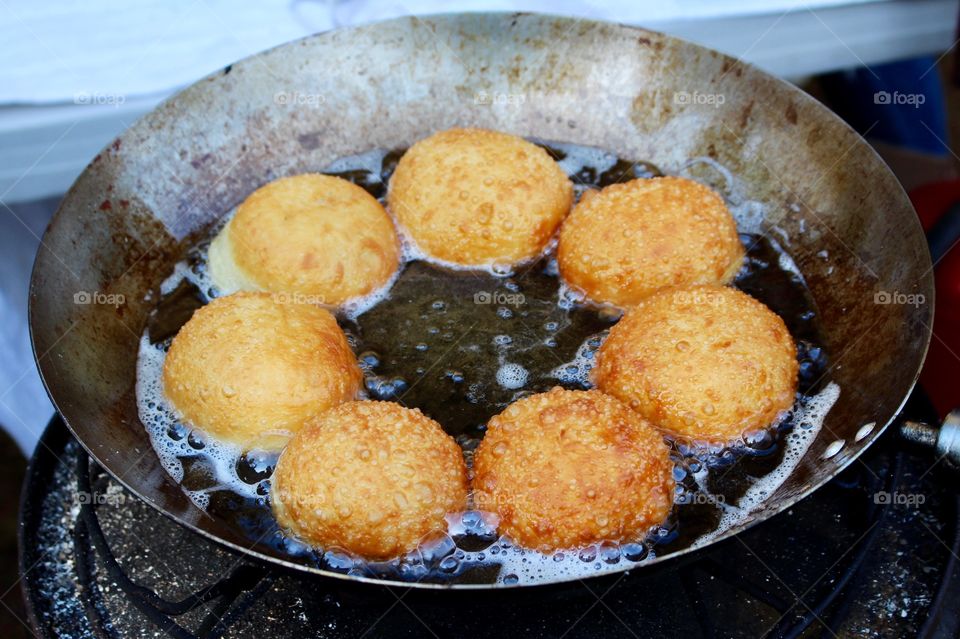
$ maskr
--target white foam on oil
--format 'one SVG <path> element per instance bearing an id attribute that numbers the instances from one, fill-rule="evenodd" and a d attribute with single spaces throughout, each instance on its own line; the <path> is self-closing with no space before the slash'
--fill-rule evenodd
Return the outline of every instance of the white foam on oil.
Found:
<path id="1" fill-rule="evenodd" d="M 393 286 L 399 277 L 403 268 L 402 262 L 389 279 L 382 286 L 367 294 L 362 296 L 352 298 L 340 305 L 339 312 L 343 314 L 347 319 L 355 320 L 361 315 L 389 297 Z"/>
<path id="2" fill-rule="evenodd" d="M 166 296 L 179 286 L 181 282 L 186 281 L 197 287 L 206 300 L 221 295 L 210 274 L 206 258 L 206 251 L 203 251 L 202 258 L 198 263 L 191 265 L 187 259 L 175 264 L 173 272 L 161 284 L 160 289 L 161 297 Z"/>
<path id="3" fill-rule="evenodd" d="M 209 506 L 209 494 L 219 490 L 230 490 L 244 496 L 256 499 L 258 484 L 245 483 L 238 475 L 236 469 L 244 452 L 237 446 L 208 437 L 200 431 L 182 427 L 176 413 L 163 392 L 162 374 L 166 351 L 163 344 L 152 344 L 146 334 L 140 340 L 137 363 L 136 393 L 139 417 L 146 429 L 163 468 L 179 485 L 184 479 L 183 457 L 202 457 L 213 475 L 209 486 L 201 490 L 183 490 L 193 502 L 204 511 Z"/>
<path id="4" fill-rule="evenodd" d="M 806 284 L 803 274 L 793 259 L 776 240 L 768 236 L 768 240 L 775 250 L 778 256 L 778 265 L 781 270 L 790 273 L 793 278 L 797 281 Z"/>
<path id="5" fill-rule="evenodd" d="M 518 547 L 505 537 L 500 537 L 495 543 L 482 551 L 466 553 L 461 561 L 499 565 L 497 583 L 508 585 L 559 581 L 609 573 L 624 570 L 624 566 L 632 567 L 650 560 L 654 555 L 648 546 L 638 543 L 622 545 L 614 542 L 607 542 L 556 552 L 543 552 Z"/>
<path id="6" fill-rule="evenodd" d="M 436 257 L 430 256 L 418 245 L 409 232 L 388 209 L 397 231 L 401 247 L 401 260 L 403 264 L 416 261 L 422 261 L 448 270 L 464 272 L 483 272 L 499 278 L 509 277 L 513 275 L 516 268 L 540 259 L 542 255 L 537 256 L 529 260 L 514 264 L 501 264 L 495 263 L 484 265 L 465 265 L 447 261 Z M 546 248 L 543 253 L 547 252 Z"/>
<path id="7" fill-rule="evenodd" d="M 210 253 L 211 245 L 215 243 L 225 225 L 234 217 L 237 209 L 231 209 L 219 222 L 215 232 L 214 240 L 204 244 L 188 258 L 176 263 L 172 273 L 161 284 L 160 288 L 161 298 L 169 294 L 185 281 L 196 286 L 207 303 L 214 298 L 235 292 L 235 290 L 223 290 L 220 283 L 214 279 L 211 267 Z"/>
<path id="8" fill-rule="evenodd" d="M 497 357 L 499 366 L 495 374 L 495 382 L 502 388 L 506 390 L 521 391 L 529 381 L 529 372 L 523 365 L 507 360 L 507 355 L 514 347 L 514 340 L 510 335 L 500 334 L 493 337 L 493 342 L 497 349 Z M 525 349 L 516 353 L 521 355 Z M 515 399 L 518 394 L 514 394 Z M 502 308 L 502 310 L 510 310 Z"/>
<path id="9" fill-rule="evenodd" d="M 335 160 L 322 170 L 323 173 L 339 173 L 358 170 L 367 171 L 374 175 L 380 176 L 384 157 L 389 152 L 384 149 L 373 149 L 362 153 L 343 157 Z"/>
<path id="10" fill-rule="evenodd" d="M 734 177 L 732 172 L 722 164 L 711 157 L 705 156 L 698 156 L 688 160 L 681 165 L 678 173 L 681 173 L 690 168 L 699 164 L 708 166 L 715 170 L 724 179 L 726 187 L 726 192 L 730 194 L 736 191 L 738 182 Z"/>
<path id="11" fill-rule="evenodd" d="M 560 365 L 550 371 L 549 376 L 564 384 L 574 384 L 587 388 L 592 386 L 591 373 L 596 363 L 596 354 L 608 335 L 608 330 L 589 337 L 579 346 L 574 358 L 570 361 Z"/>
<path id="12" fill-rule="evenodd" d="M 578 305 L 587 301 L 585 293 L 579 289 L 572 286 L 560 278 L 557 296 L 557 305 L 563 310 L 567 311 L 571 310 Z"/>
<path id="13" fill-rule="evenodd" d="M 465 265 L 447 261 L 427 254 L 416 242 L 408 230 L 399 222 L 391 211 L 387 209 L 393 221 L 400 240 L 402 264 L 417 261 L 421 261 L 448 270 L 464 272 L 482 272 L 498 278 L 507 278 L 513 276 L 517 270 L 534 263 L 550 255 L 555 251 L 558 240 L 557 234 L 550 238 L 541 250 L 533 257 L 513 263 L 495 263 L 475 265 Z"/>
<path id="14" fill-rule="evenodd" d="M 182 464 L 166 442 L 167 436 L 166 431 L 168 427 L 175 423 L 176 419 L 162 391 L 162 372 L 165 353 L 162 348 L 152 345 L 148 336 L 144 334 L 140 341 L 137 363 L 136 393 L 139 417 L 147 430 L 154 448 L 164 469 L 178 484 L 183 481 L 184 471 Z"/>
<path id="15" fill-rule="evenodd" d="M 784 452 L 782 462 L 769 473 L 755 480 L 735 505 L 714 499 L 721 510 L 720 524 L 715 529 L 697 539 L 691 546 L 696 547 L 706 545 L 732 528 L 744 522 L 767 501 L 795 470 L 821 431 L 824 420 L 840 394 L 840 388 L 835 382 L 831 382 L 816 395 L 801 398 L 795 406 L 794 428 L 783 439 Z M 705 485 L 709 471 L 706 464 L 702 464 L 699 470 L 692 474 L 701 493 L 711 496 Z"/>
<path id="16" fill-rule="evenodd" d="M 498 516 L 494 513 L 473 510 L 464 512 L 450 513 L 446 516 L 448 528 L 446 533 L 432 533 L 422 540 L 416 549 L 394 560 L 374 563 L 341 551 L 330 551 L 323 553 L 327 567 L 350 574 L 401 574 L 405 579 L 418 580 L 430 576 L 431 570 L 452 575 L 465 566 L 478 564 L 497 569 L 496 583 L 510 585 L 570 579 L 623 570 L 625 564 L 629 568 L 651 559 L 655 555 L 649 543 L 624 543 L 604 542 L 583 547 L 554 552 L 543 552 L 517 547 L 509 538 L 496 534 Z M 465 551 L 457 546 L 457 539 L 467 534 L 472 535 L 472 546 L 484 545 L 481 550 Z"/>
<path id="17" fill-rule="evenodd" d="M 526 368 L 519 364 L 515 363 L 504 363 L 498 369 L 496 375 L 496 381 L 503 389 L 514 390 L 522 389 L 526 384 L 528 380 L 529 374 Z"/>
<path id="18" fill-rule="evenodd" d="M 677 169 L 676 174 L 681 175 L 688 173 L 691 168 L 701 165 L 709 167 L 719 175 L 725 184 L 721 193 L 736 223 L 739 232 L 755 234 L 762 233 L 767 216 L 766 207 L 762 202 L 747 198 L 745 185 L 724 165 L 712 158 L 703 156 L 692 158 L 684 163 Z"/>
<path id="19" fill-rule="evenodd" d="M 593 168 L 597 174 L 603 173 L 613 167 L 617 161 L 617 156 L 607 151 L 594 147 L 581 146 L 565 143 L 548 142 L 549 146 L 564 153 L 564 157 L 557 162 L 567 175 L 575 175 L 587 167 Z"/>

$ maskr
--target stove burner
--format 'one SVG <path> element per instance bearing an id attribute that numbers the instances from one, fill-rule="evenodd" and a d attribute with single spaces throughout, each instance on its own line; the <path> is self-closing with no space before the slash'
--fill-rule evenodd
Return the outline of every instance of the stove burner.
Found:
<path id="1" fill-rule="evenodd" d="M 586 581 L 501 592 L 435 592 L 323 580 L 255 562 L 232 553 L 173 523 L 125 490 L 89 459 L 58 418 L 46 430 L 28 474 L 21 516 L 21 572 L 32 625 L 38 637 L 284 637 L 500 635 L 561 636 L 807 637 L 811 636 L 910 637 L 958 636 L 960 618 L 950 605 L 960 593 L 958 500 L 927 454 L 909 455 L 891 431 L 848 470 L 792 509 L 732 539 L 666 564 Z M 915 397 L 907 413 L 927 418 L 930 407 Z"/>

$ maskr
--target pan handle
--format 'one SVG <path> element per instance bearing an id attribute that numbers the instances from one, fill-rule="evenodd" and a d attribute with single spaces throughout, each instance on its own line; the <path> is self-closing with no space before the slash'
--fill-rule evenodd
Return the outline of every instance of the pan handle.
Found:
<path id="1" fill-rule="evenodd" d="M 953 469 L 960 470 L 960 408 L 955 408 L 947 416 L 939 427 L 922 422 L 906 420 L 900 424 L 900 435 L 909 442 L 936 451 L 938 461 L 944 458 Z M 960 239 L 960 201 L 953 203 L 933 225 L 926 234 L 931 253 L 932 262 L 935 266 Z"/>
<path id="2" fill-rule="evenodd" d="M 913 443 L 935 450 L 939 459 L 945 459 L 954 469 L 960 469 L 960 409 L 954 409 L 947 416 L 939 427 L 917 421 L 907 420 L 901 423 L 900 430 L 901 436 Z"/>

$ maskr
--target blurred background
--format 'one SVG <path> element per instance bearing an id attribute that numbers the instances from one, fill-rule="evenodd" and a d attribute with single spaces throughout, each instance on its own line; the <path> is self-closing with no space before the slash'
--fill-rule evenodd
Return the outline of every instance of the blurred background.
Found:
<path id="1" fill-rule="evenodd" d="M 957 41 L 960 0 L 643 0 L 628 3 L 570 0 L 510 2 L 487 1 L 267 0 L 239 3 L 222 0 L 145 0 L 136 3 L 106 0 L 92 2 L 0 0 L 0 354 L 0 486 L 15 496 L 28 458 L 53 411 L 35 369 L 28 333 L 26 307 L 30 269 L 44 229 L 60 198 L 91 158 L 125 128 L 178 89 L 242 57 L 311 33 L 408 15 L 461 11 L 508 10 L 537 11 L 638 25 L 676 35 L 742 59 L 797 84 L 828 105 L 869 140 L 891 166 L 911 196 L 925 228 L 949 240 L 960 225 L 959 147 L 960 99 Z M 922 382 L 941 413 L 960 403 L 960 251 L 948 240 L 936 249 L 937 311 L 934 342 Z M 16 498 L 0 501 L 0 600 L 6 607 L 0 614 L 20 614 L 15 556 Z M 27 633 L 12 616 L 6 626 Z"/>

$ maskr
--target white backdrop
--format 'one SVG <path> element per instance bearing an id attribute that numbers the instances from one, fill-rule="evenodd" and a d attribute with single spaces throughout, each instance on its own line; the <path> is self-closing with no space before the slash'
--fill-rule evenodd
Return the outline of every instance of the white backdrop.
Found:
<path id="1" fill-rule="evenodd" d="M 170 92 L 238 59 L 264 49 L 315 32 L 413 14 L 491 10 L 541 11 L 646 26 L 694 40 L 787 76 L 843 68 L 945 50 L 953 44 L 958 0 L 642 0 L 611 2 L 596 0 L 465 0 L 455 3 L 432 0 L 358 0 L 339 2 L 308 0 L 101 0 L 0 0 L 0 421 L 26 452 L 31 451 L 53 411 L 36 372 L 27 331 L 26 294 L 30 266 L 51 205 L 12 204 L 61 194 L 100 148 Z"/>
<path id="2" fill-rule="evenodd" d="M 226 64 L 256 52 L 302 36 L 340 26 L 361 24 L 403 15 L 456 11 L 523 10 L 569 15 L 655 27 L 660 24 L 758 14 L 778 15 L 859 3 L 867 0 L 641 0 L 632 2 L 591 0 L 524 0 L 516 3 L 499 0 L 464 0 L 454 3 L 437 0 L 324 2 L 307 0 L 261 0 L 242 2 L 231 0 L 105 0 L 82 2 L 72 0 L 3 0 L 0 4 L 0 60 L 0 103 L 38 103 L 67 102 L 86 95 L 141 95 L 164 94 Z M 745 40 L 741 49 L 729 52 L 740 56 L 752 43 Z"/>

